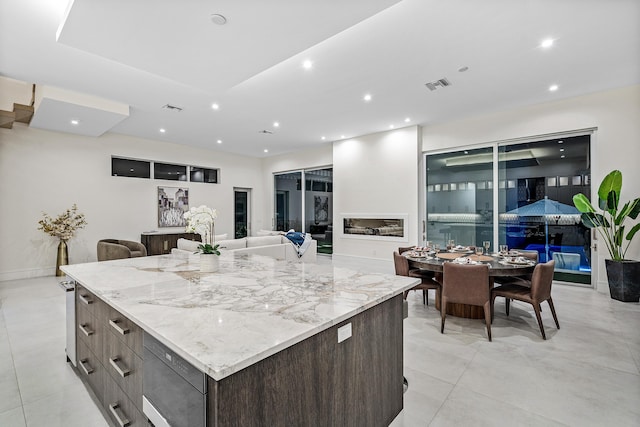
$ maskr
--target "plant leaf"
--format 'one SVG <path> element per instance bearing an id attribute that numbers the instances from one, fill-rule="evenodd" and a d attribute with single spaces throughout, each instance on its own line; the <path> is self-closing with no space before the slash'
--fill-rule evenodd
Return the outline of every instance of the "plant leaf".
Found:
<path id="1" fill-rule="evenodd" d="M 633 227 L 631 229 L 627 235 L 626 238 L 626 240 L 631 241 L 636 233 L 640 230 L 640 222 Z"/>
<path id="2" fill-rule="evenodd" d="M 633 219 L 636 219 L 640 213 L 640 198 L 636 198 L 631 204 L 630 212 L 629 212 L 628 216 Z"/>
<path id="3" fill-rule="evenodd" d="M 609 193 L 613 191 L 613 192 L 617 193 L 617 197 L 619 200 L 619 196 L 622 186 L 622 173 L 618 170 L 612 170 L 603 180 L 600 186 L 598 191 L 598 195 L 601 200 L 607 200 Z"/>
<path id="4" fill-rule="evenodd" d="M 595 212 L 595 211 L 588 198 L 584 194 L 580 193 L 573 196 L 573 202 L 575 207 L 582 213 Z"/>
<path id="5" fill-rule="evenodd" d="M 619 247 L 620 246 L 622 245 L 624 236 L 624 226 L 622 226 L 618 228 L 615 233 L 614 240 L 615 245 Z"/>
<path id="6" fill-rule="evenodd" d="M 619 201 L 619 193 L 618 193 L 614 191 L 610 191 L 607 197 L 606 210 L 614 217 L 615 217 L 617 212 Z"/>
<path id="7" fill-rule="evenodd" d="M 584 225 L 590 228 L 597 228 L 601 226 L 606 223 L 606 219 L 602 215 L 595 213 L 588 212 L 581 214 L 581 219 Z"/>

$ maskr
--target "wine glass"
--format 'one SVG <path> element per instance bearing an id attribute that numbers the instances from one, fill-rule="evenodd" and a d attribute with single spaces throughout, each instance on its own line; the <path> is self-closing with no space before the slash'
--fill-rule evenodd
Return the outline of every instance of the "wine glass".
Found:
<path id="1" fill-rule="evenodd" d="M 499 245 L 499 251 L 501 255 L 506 255 L 508 252 L 508 245 Z"/>
<path id="2" fill-rule="evenodd" d="M 476 246 L 475 248 L 475 252 L 477 256 L 479 256 L 483 254 L 483 247 L 479 246 Z"/>
<path id="3" fill-rule="evenodd" d="M 485 249 L 485 251 L 488 255 L 489 251 L 489 250 L 491 243 L 490 241 L 483 241 L 483 246 Z"/>
<path id="4" fill-rule="evenodd" d="M 455 240 L 453 239 L 449 239 L 447 245 L 447 250 L 450 250 L 454 248 L 455 246 Z"/>

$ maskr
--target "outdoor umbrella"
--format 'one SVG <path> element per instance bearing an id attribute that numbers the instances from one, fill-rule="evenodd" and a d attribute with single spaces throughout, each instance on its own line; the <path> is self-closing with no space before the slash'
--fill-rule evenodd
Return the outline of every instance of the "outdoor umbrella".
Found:
<path id="1" fill-rule="evenodd" d="M 550 218 L 554 220 L 560 219 L 557 217 L 568 215 L 575 215 L 578 219 L 581 213 L 573 206 L 567 205 L 551 199 L 548 199 L 546 195 L 545 198 L 532 203 L 507 212 L 507 214 L 517 215 L 519 217 L 541 217 L 544 219 L 545 229 L 545 261 L 549 261 L 548 219 Z"/>

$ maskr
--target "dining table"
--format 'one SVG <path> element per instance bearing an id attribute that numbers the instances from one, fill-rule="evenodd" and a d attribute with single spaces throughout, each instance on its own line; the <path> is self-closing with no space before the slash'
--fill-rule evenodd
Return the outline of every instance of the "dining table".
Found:
<path id="1" fill-rule="evenodd" d="M 518 252 L 511 252 L 506 255 L 495 253 L 478 255 L 471 249 L 453 250 L 429 251 L 407 251 L 402 254 L 408 259 L 410 267 L 433 272 L 435 280 L 442 284 L 444 262 L 459 262 L 461 257 L 470 263 L 478 264 L 478 263 L 489 265 L 489 280 L 487 292 L 490 292 L 496 278 L 526 276 L 531 275 L 536 265 L 535 261 L 521 259 Z M 449 303 L 447 307 L 447 314 L 459 317 L 478 319 L 484 318 L 483 307 L 465 304 Z M 436 309 L 440 310 L 440 301 L 436 299 Z"/>

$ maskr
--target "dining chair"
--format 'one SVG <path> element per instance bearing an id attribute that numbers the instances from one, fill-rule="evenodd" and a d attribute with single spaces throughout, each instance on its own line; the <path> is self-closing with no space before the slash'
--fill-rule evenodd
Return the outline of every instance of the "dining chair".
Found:
<path id="1" fill-rule="evenodd" d="M 492 341 L 491 330 L 491 323 L 489 277 L 489 266 L 485 264 L 473 265 L 457 264 L 453 262 L 445 262 L 443 266 L 443 278 L 441 300 L 441 333 L 444 333 L 447 303 L 455 303 L 473 305 L 483 307 L 486 326 L 489 341 Z"/>
<path id="2" fill-rule="evenodd" d="M 423 290 L 423 304 L 428 304 L 428 290 L 432 289 L 436 291 L 436 301 L 439 302 L 441 298 L 441 285 L 433 280 L 433 273 L 426 271 L 422 271 L 418 269 L 410 269 L 408 260 L 405 256 L 401 255 L 397 252 L 394 252 L 394 263 L 396 275 L 419 278 L 420 278 L 422 282 L 409 290 L 405 291 L 403 296 L 406 301 L 409 291 L 414 290 Z"/>
<path id="3" fill-rule="evenodd" d="M 510 302 L 511 299 L 517 300 L 531 304 L 533 306 L 542 337 L 546 340 L 546 336 L 541 316 L 541 303 L 547 300 L 556 325 L 559 330 L 560 328 L 551 295 L 551 290 L 555 264 L 554 260 L 548 262 L 536 265 L 533 272 L 530 287 L 516 284 L 510 284 L 499 286 L 491 290 L 491 316 L 493 320 L 495 297 L 500 296 L 505 297 L 506 315 L 509 316 Z"/>

